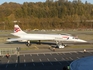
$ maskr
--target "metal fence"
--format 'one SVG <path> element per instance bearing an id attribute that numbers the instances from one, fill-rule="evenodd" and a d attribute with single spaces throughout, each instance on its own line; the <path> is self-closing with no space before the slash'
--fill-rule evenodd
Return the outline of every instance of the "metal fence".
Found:
<path id="1" fill-rule="evenodd" d="M 12 55 L 18 54 L 17 53 L 17 48 L 0 48 L 0 56 L 3 56 L 7 54 Z"/>

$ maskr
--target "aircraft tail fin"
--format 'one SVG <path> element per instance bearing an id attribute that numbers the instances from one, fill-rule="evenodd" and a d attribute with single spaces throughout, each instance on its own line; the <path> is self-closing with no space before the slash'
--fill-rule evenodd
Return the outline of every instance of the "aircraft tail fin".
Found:
<path id="1" fill-rule="evenodd" d="M 18 25 L 14 25 L 14 33 L 10 33 L 16 36 L 20 34 L 27 34 L 23 31 L 22 30 Z"/>

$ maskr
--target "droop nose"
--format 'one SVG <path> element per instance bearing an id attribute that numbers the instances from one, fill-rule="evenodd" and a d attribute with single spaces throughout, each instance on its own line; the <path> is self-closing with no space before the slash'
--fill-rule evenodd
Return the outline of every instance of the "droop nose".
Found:
<path id="1" fill-rule="evenodd" d="M 77 39 L 76 43 L 77 42 L 88 42 L 86 41 L 81 39 Z"/>

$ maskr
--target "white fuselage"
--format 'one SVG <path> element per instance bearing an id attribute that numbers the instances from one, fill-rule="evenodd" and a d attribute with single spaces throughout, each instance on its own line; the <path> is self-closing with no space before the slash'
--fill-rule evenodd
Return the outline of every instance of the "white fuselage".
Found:
<path id="1" fill-rule="evenodd" d="M 18 38 L 11 38 L 7 40 L 8 42 L 17 41 L 23 42 L 27 42 L 27 44 L 25 45 L 30 46 L 31 45 L 30 41 L 33 40 L 33 41 L 36 40 L 40 40 L 38 41 L 43 40 L 50 40 L 53 41 L 51 40 L 56 41 L 56 45 L 57 44 L 59 48 L 64 48 L 64 45 L 60 44 L 61 41 L 68 41 L 72 42 L 70 41 L 75 42 L 87 42 L 85 40 L 79 39 L 75 37 L 68 34 L 28 34 L 23 31 L 22 30 L 18 25 L 14 25 L 14 33 L 10 33 L 13 34 L 11 35 L 18 36 Z"/>
<path id="2" fill-rule="evenodd" d="M 22 38 L 23 38 L 27 40 L 49 40 L 62 41 L 68 41 L 81 42 L 86 42 L 86 41 L 79 39 L 76 38 L 72 36 L 68 35 L 54 34 L 16 34 L 18 35 L 14 35 L 19 37 Z"/>

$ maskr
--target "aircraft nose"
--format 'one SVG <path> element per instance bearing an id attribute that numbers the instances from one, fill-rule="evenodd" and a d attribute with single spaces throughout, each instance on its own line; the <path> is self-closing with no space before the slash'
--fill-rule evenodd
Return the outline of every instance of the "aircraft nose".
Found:
<path id="1" fill-rule="evenodd" d="M 79 42 L 87 42 L 87 41 L 80 39 L 76 40 Z"/>

